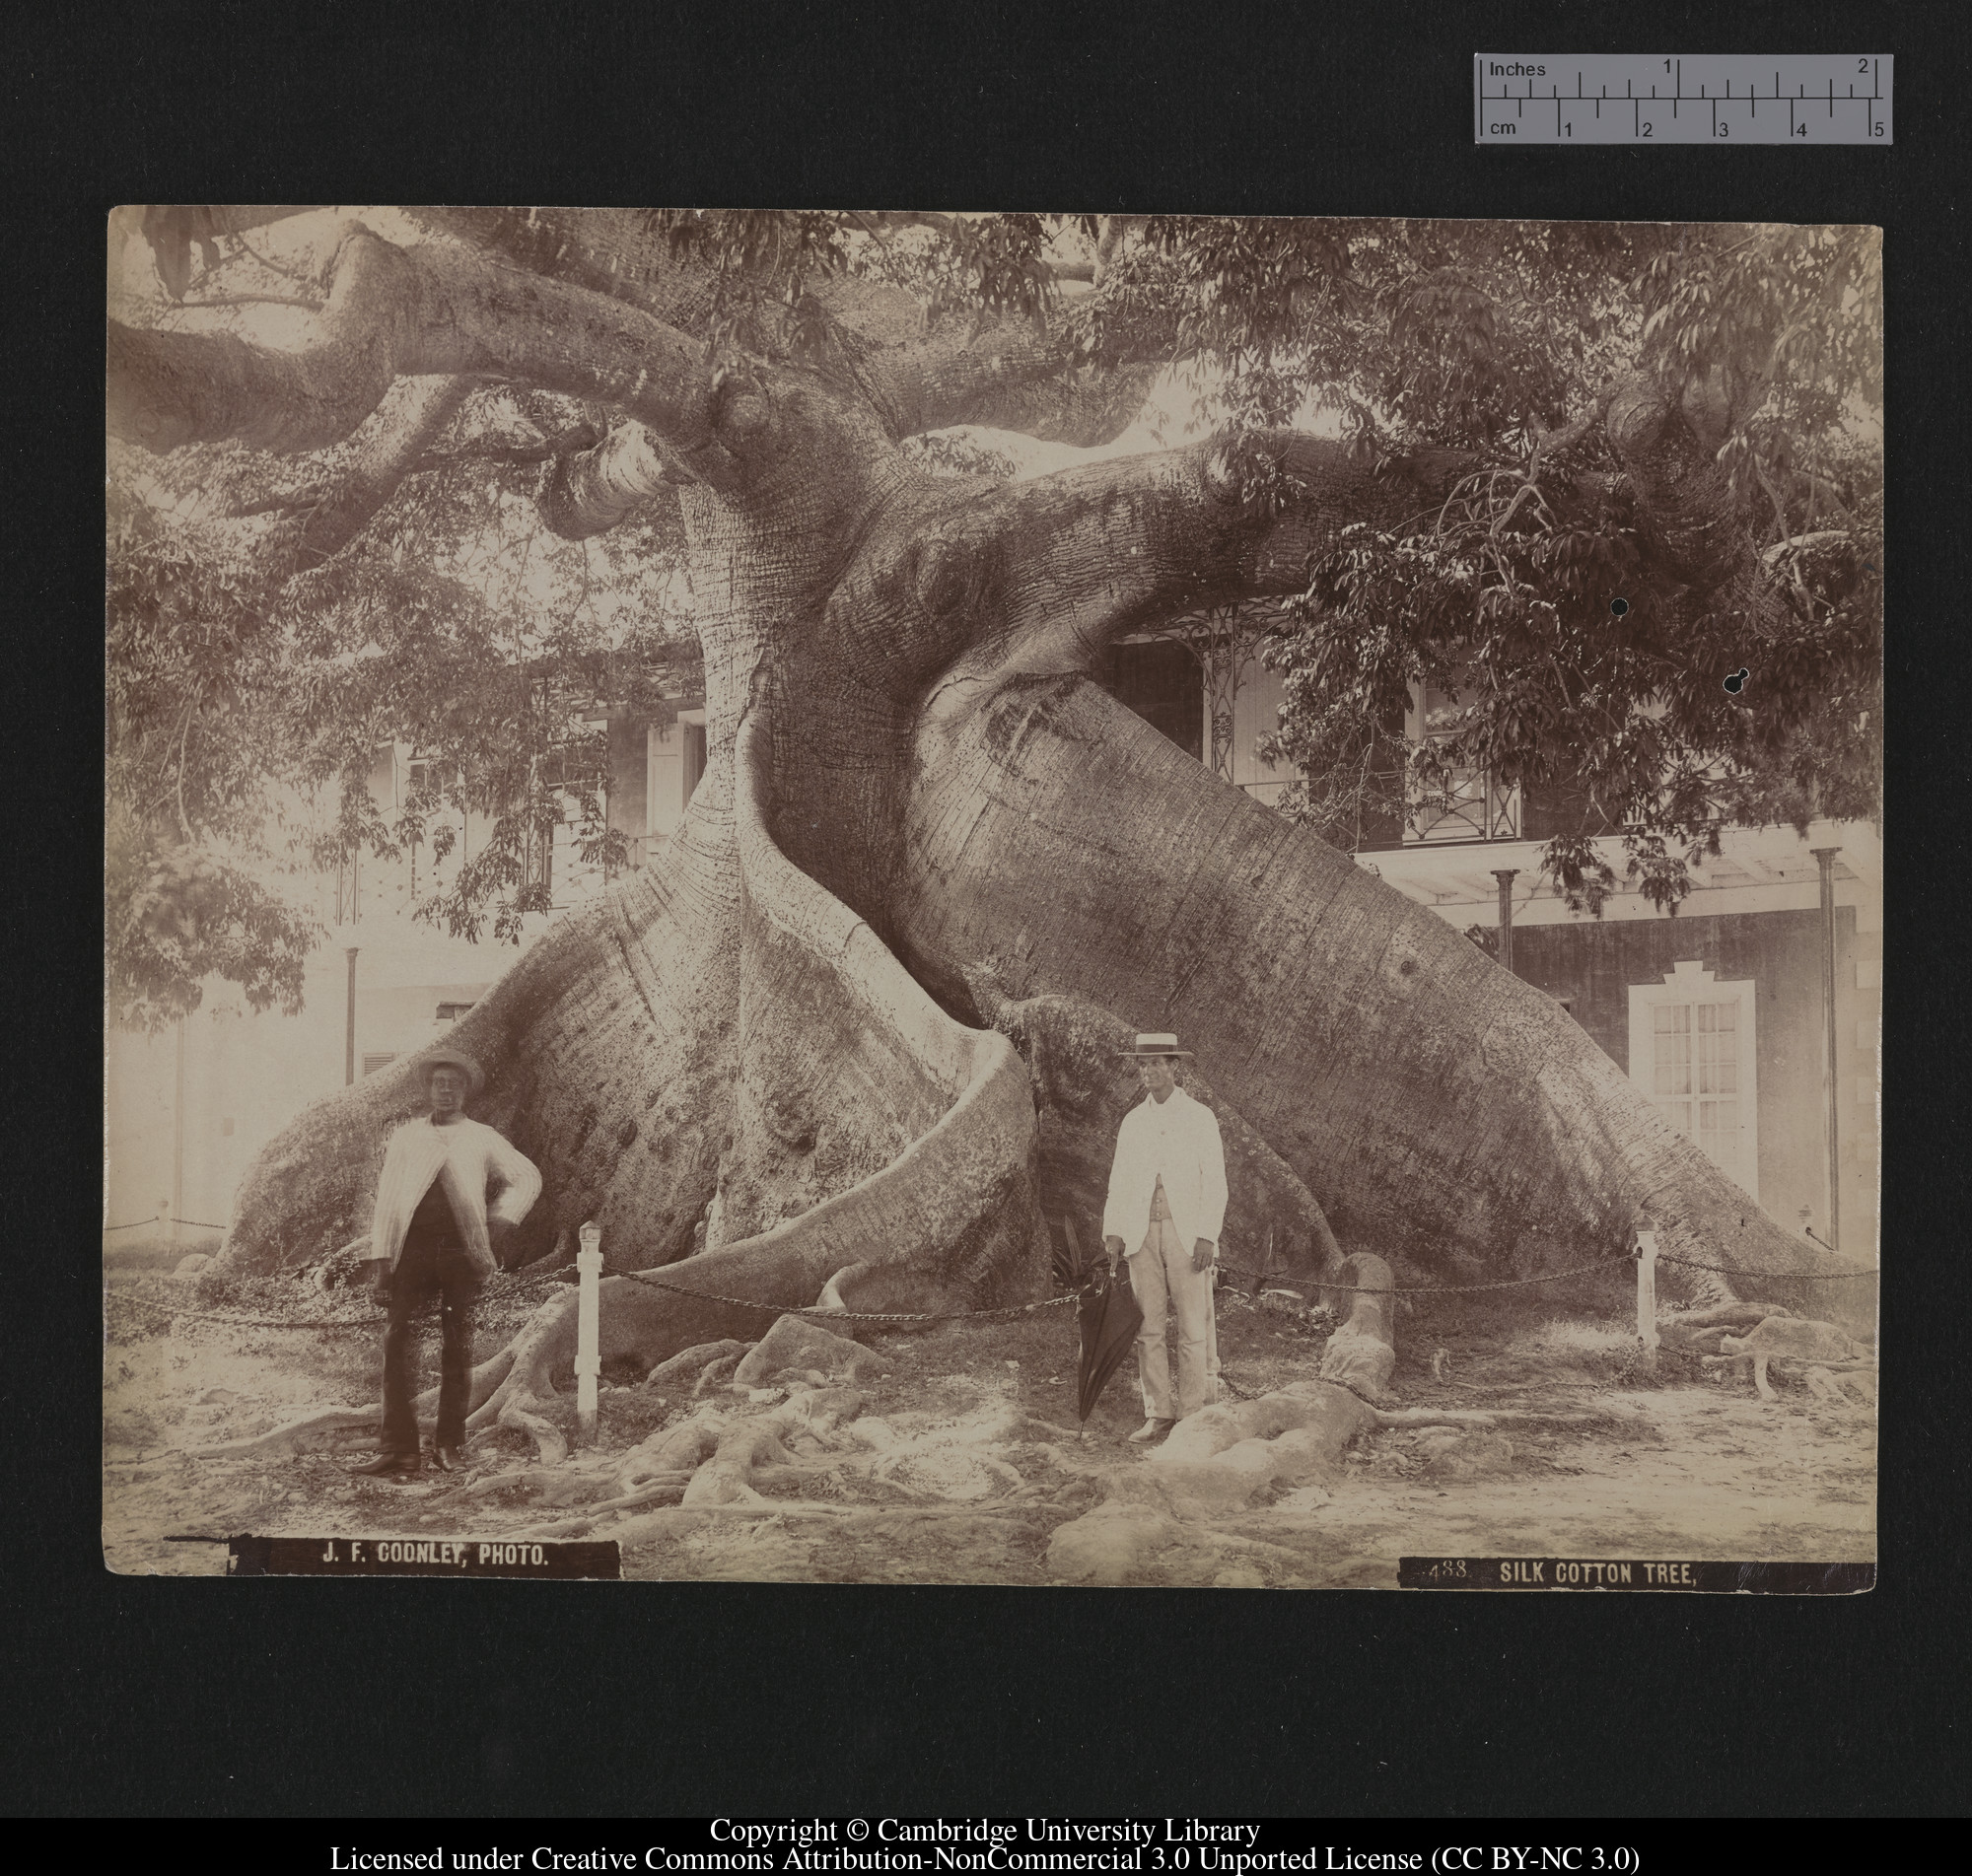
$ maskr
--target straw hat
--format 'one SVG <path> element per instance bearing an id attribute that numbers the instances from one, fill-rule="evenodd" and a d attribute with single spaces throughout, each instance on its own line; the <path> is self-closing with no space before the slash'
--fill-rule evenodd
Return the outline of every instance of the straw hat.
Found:
<path id="1" fill-rule="evenodd" d="M 1191 1058 L 1193 1052 L 1179 1048 L 1174 1034 L 1162 1032 L 1137 1032 L 1134 1047 L 1117 1051 L 1121 1055 L 1137 1059 Z"/>
<path id="2" fill-rule="evenodd" d="M 450 1066 L 458 1070 L 465 1076 L 468 1085 L 468 1096 L 478 1094 L 484 1086 L 486 1077 L 483 1070 L 476 1060 L 462 1051 L 442 1045 L 423 1057 L 418 1064 L 420 1078 L 428 1084 L 432 1073 L 440 1067 Z"/>

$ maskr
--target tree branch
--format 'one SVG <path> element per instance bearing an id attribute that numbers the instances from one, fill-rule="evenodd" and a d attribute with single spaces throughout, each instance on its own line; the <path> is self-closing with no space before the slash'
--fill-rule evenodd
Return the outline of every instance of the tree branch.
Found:
<path id="1" fill-rule="evenodd" d="M 297 552 L 298 569 L 306 572 L 323 563 L 364 529 L 419 464 L 431 443 L 445 431 L 478 382 L 471 377 L 458 376 L 423 380 L 414 384 L 395 420 L 364 451 L 344 484 L 316 508 L 304 526 Z"/>
<path id="2" fill-rule="evenodd" d="M 939 707 L 962 708 L 983 683 L 996 686 L 1011 677 L 1090 670 L 1113 639 L 1204 607 L 1303 590 L 1311 558 L 1352 522 L 1391 525 L 1443 494 L 1475 460 L 1461 452 L 1428 452 L 1378 469 L 1351 455 L 1345 444 L 1291 431 L 1274 431 L 1178 451 L 1115 459 L 1003 487 L 966 499 L 935 521 L 913 517 L 909 540 L 889 546 L 915 590 L 928 652 L 948 663 Z M 983 618 L 998 624 L 988 638 L 977 637 Z"/>
<path id="3" fill-rule="evenodd" d="M 1683 409 L 1650 377 L 1636 372 L 1611 388 L 1604 422 L 1605 434 L 1628 474 L 1638 501 L 1640 531 L 1677 579 L 1705 591 L 1716 590 L 1743 566 L 1726 472 L 1716 461 L 1716 443 L 1709 448 L 1693 428 L 1693 418 L 1712 427 L 1719 416 L 1695 396 L 1684 399 Z"/>
<path id="4" fill-rule="evenodd" d="M 1156 368 L 1150 361 L 1108 360 L 1095 367 L 1079 358 L 1067 334 L 1016 318 L 996 319 L 982 328 L 966 314 L 948 314 L 927 331 L 924 309 L 912 292 L 874 278 L 843 273 L 815 277 L 807 289 L 843 338 L 849 372 L 874 404 L 891 441 L 953 424 L 978 423 L 1086 447 L 1111 441 L 1140 411 Z M 708 267 L 675 262 L 639 210 L 600 210 L 419 208 L 407 211 L 432 228 L 496 250 L 515 262 L 643 309 L 688 332 L 702 332 L 714 309 L 717 285 Z M 854 217 L 880 244 L 883 231 L 915 225 L 948 233 L 955 218 L 915 212 L 881 212 Z M 1142 218 L 1112 217 L 1103 228 L 1108 255 Z"/>
<path id="5" fill-rule="evenodd" d="M 877 362 L 868 375 L 887 428 L 895 439 L 958 425 L 976 425 L 1023 433 L 1040 441 L 1093 447 L 1114 440 L 1142 410 L 1157 369 L 1149 362 L 1111 361 L 1100 364 L 1077 360 L 1070 337 L 1060 330 L 1042 330 L 1024 319 L 1003 319 L 974 332 L 969 323 L 949 319 L 919 342 Z"/>
<path id="6" fill-rule="evenodd" d="M 651 426 L 698 477 L 720 488 L 740 485 L 769 417 L 764 399 L 725 390 L 707 366 L 702 345 L 632 306 L 436 243 L 401 249 L 356 224 L 345 229 L 332 264 L 330 297 L 308 345 L 283 353 L 226 334 L 138 329 L 111 321 L 108 337 L 108 418 L 111 431 L 161 453 L 188 443 L 233 438 L 287 452 L 324 447 L 352 434 L 402 375 L 470 375 L 526 383 L 610 405 Z"/>
<path id="7" fill-rule="evenodd" d="M 537 499 L 542 518 L 553 534 L 575 541 L 607 531 L 658 496 L 668 485 L 686 479 L 668 461 L 647 427 L 635 422 L 619 426 L 589 450 L 557 454 L 542 481 Z"/>
<path id="8" fill-rule="evenodd" d="M 408 467 L 404 478 L 443 471 L 465 464 L 490 464 L 506 466 L 539 465 L 593 447 L 600 440 L 594 426 L 583 424 L 534 444 L 500 444 L 485 440 L 443 452 L 427 452 Z M 277 493 L 225 511 L 227 519 L 243 519 L 267 514 L 317 508 L 334 492 L 324 484 Z"/>
<path id="9" fill-rule="evenodd" d="M 269 205 L 134 205 L 115 211 L 115 220 L 139 235 L 151 250 L 159 278 L 173 301 L 181 301 L 190 278 L 190 248 L 197 243 L 205 257 L 208 270 L 219 261 L 218 240 L 305 213 L 321 204 L 279 204 Z"/>

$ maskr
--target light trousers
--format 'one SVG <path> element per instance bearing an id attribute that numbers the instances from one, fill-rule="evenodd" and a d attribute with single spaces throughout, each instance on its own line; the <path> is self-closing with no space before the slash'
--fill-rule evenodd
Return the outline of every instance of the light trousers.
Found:
<path id="1" fill-rule="evenodd" d="M 1145 1317 L 1137 1345 L 1140 1384 L 1147 1419 L 1179 1420 L 1216 1400 L 1218 1371 L 1213 1270 L 1195 1271 L 1192 1267 L 1193 1246 L 1182 1243 L 1171 1221 L 1160 1183 L 1153 1201 L 1151 1226 L 1140 1248 L 1127 1257 L 1133 1292 Z M 1165 1331 L 1167 1306 L 1176 1317 L 1178 1385 L 1174 1402 Z"/>

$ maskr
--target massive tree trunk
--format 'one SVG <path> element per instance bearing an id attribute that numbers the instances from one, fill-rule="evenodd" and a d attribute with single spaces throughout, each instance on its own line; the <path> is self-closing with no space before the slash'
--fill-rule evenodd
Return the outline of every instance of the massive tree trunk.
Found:
<path id="1" fill-rule="evenodd" d="M 1812 1269 L 1812 1247 L 1779 1227 L 1658 1116 L 1572 1018 L 1425 909 L 1210 773 L 1086 679 L 1067 677 L 1017 683 L 956 719 L 926 723 L 909 809 L 909 882 L 891 900 L 902 954 L 923 980 L 958 1002 L 966 960 L 1008 950 L 1021 934 L 1036 981 L 1119 1012 L 1139 1027 L 1177 1030 L 1197 1052 L 1199 1070 L 1307 1186 L 1346 1251 L 1378 1253 L 1437 1283 L 1521 1275 L 1623 1250 L 1640 1214 L 1655 1217 L 1665 1254 L 1790 1273 Z"/>
<path id="2" fill-rule="evenodd" d="M 112 346 L 112 422 L 153 446 L 235 433 L 310 447 L 358 423 L 397 373 L 493 373 L 612 402 L 636 423 L 558 465 L 543 498 L 550 523 L 571 534 L 609 524 L 679 477 L 708 688 L 708 766 L 685 826 L 662 861 L 553 931 L 456 1032 L 491 1073 L 481 1113 L 544 1167 L 546 1195 L 520 1247 L 538 1258 L 595 1216 L 611 1260 L 700 1294 L 615 1278 L 605 1285 L 604 1352 L 652 1363 L 693 1343 L 762 1331 L 775 1308 L 830 1300 L 882 1309 L 983 1306 L 1037 1294 L 1046 1271 L 1042 1210 L 1083 1207 L 1099 1180 L 1128 1078 L 1091 1039 L 1135 1026 L 1178 1029 L 1239 1137 L 1248 1232 L 1277 1215 L 1290 1261 L 1326 1269 L 1340 1252 L 1374 1253 L 1443 1283 L 1519 1276 L 1623 1252 L 1639 1212 L 1654 1215 L 1666 1252 L 1727 1267 L 1807 1275 L 1827 1266 L 1670 1131 L 1577 1025 L 1428 912 L 1200 768 L 1089 681 L 1113 637 L 1205 604 L 1298 587 L 1309 554 L 1351 521 L 1390 521 L 1442 492 L 1462 465 L 1447 455 L 1373 475 L 1335 445 L 1289 433 L 1083 466 L 1023 483 L 936 479 L 912 470 L 897 445 L 927 424 L 1007 417 L 1030 383 L 1050 433 L 1094 442 L 1117 427 L 1113 386 L 1085 399 L 1031 335 L 935 332 L 847 288 L 838 313 L 865 348 L 856 371 L 724 370 L 660 315 L 685 317 L 690 296 L 663 282 L 613 300 L 472 253 L 407 254 L 361 231 L 347 236 L 321 343 L 296 362 L 244 356 L 239 341 L 124 332 Z M 387 1124 L 418 1110 L 415 1061 L 312 1107 L 268 1148 L 242 1191 L 222 1260 L 244 1270 L 313 1258 L 364 1229 Z M 571 1300 L 558 1299 L 478 1376 L 478 1413 L 525 1424 L 574 1351 Z M 1639 472 L 1688 569 L 1717 539 L 1675 507 L 1691 490 Z M 1618 447 L 1684 449 L 1678 412 L 1628 400 Z M 402 420 L 422 441 L 430 398 Z M 1808 1300 L 1768 1277 L 1762 1295 Z M 1257 464 L 1274 493 L 1248 500 Z"/>

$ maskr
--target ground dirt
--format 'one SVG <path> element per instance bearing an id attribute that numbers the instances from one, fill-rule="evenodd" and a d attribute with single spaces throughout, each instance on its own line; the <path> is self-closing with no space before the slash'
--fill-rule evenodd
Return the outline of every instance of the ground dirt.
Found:
<path id="1" fill-rule="evenodd" d="M 856 1382 L 860 1412 L 752 1479 L 760 1500 L 582 1510 L 646 1436 L 698 1420 L 726 1424 L 792 1406 L 788 1385 L 751 1390 L 603 1379 L 598 1444 L 554 1468 L 532 1464 L 532 1441 L 501 1428 L 474 1437 L 465 1478 L 428 1472 L 407 1486 L 349 1476 L 375 1438 L 360 1431 L 321 1437 L 318 1449 L 199 1458 L 186 1449 L 254 1435 L 316 1408 L 374 1404 L 381 1382 L 381 1315 L 365 1297 L 274 1280 L 227 1286 L 178 1280 L 128 1259 L 107 1272 L 104 1439 L 104 1559 L 118 1573 L 220 1574 L 234 1534 L 617 1538 L 629 1578 L 1045 1584 L 1053 1531 L 1114 1495 L 1113 1478 L 1146 1460 L 1124 1437 L 1142 1422 L 1131 1362 L 1111 1380 L 1082 1435 L 1076 1420 L 1076 1333 L 1072 1306 L 897 1332 L 858 1324 L 857 1339 L 886 1359 L 887 1372 Z M 1875 1413 L 1859 1402 L 1828 1403 L 1782 1381 L 1776 1403 L 1666 1353 L 1654 1381 L 1640 1374 L 1624 1324 L 1590 1315 L 1557 1317 L 1441 1298 L 1400 1315 L 1392 1406 L 1501 1415 L 1486 1435 L 1450 1441 L 1429 1428 L 1386 1428 L 1358 1437 L 1325 1485 L 1266 1490 L 1240 1512 L 1186 1521 L 1127 1581 L 1232 1586 L 1394 1586 L 1399 1556 L 1557 1556 L 1602 1559 L 1866 1561 L 1874 1557 Z M 1315 1377 L 1333 1320 L 1318 1310 L 1273 1309 L 1222 1289 L 1219 1340 L 1228 1394 L 1242 1399 Z M 496 1350 L 545 1293 L 539 1280 L 494 1286 L 482 1311 L 477 1353 Z M 345 1322 L 347 1328 L 258 1329 L 196 1319 L 191 1313 Z M 420 1341 L 423 1385 L 436 1380 L 436 1333 Z"/>

